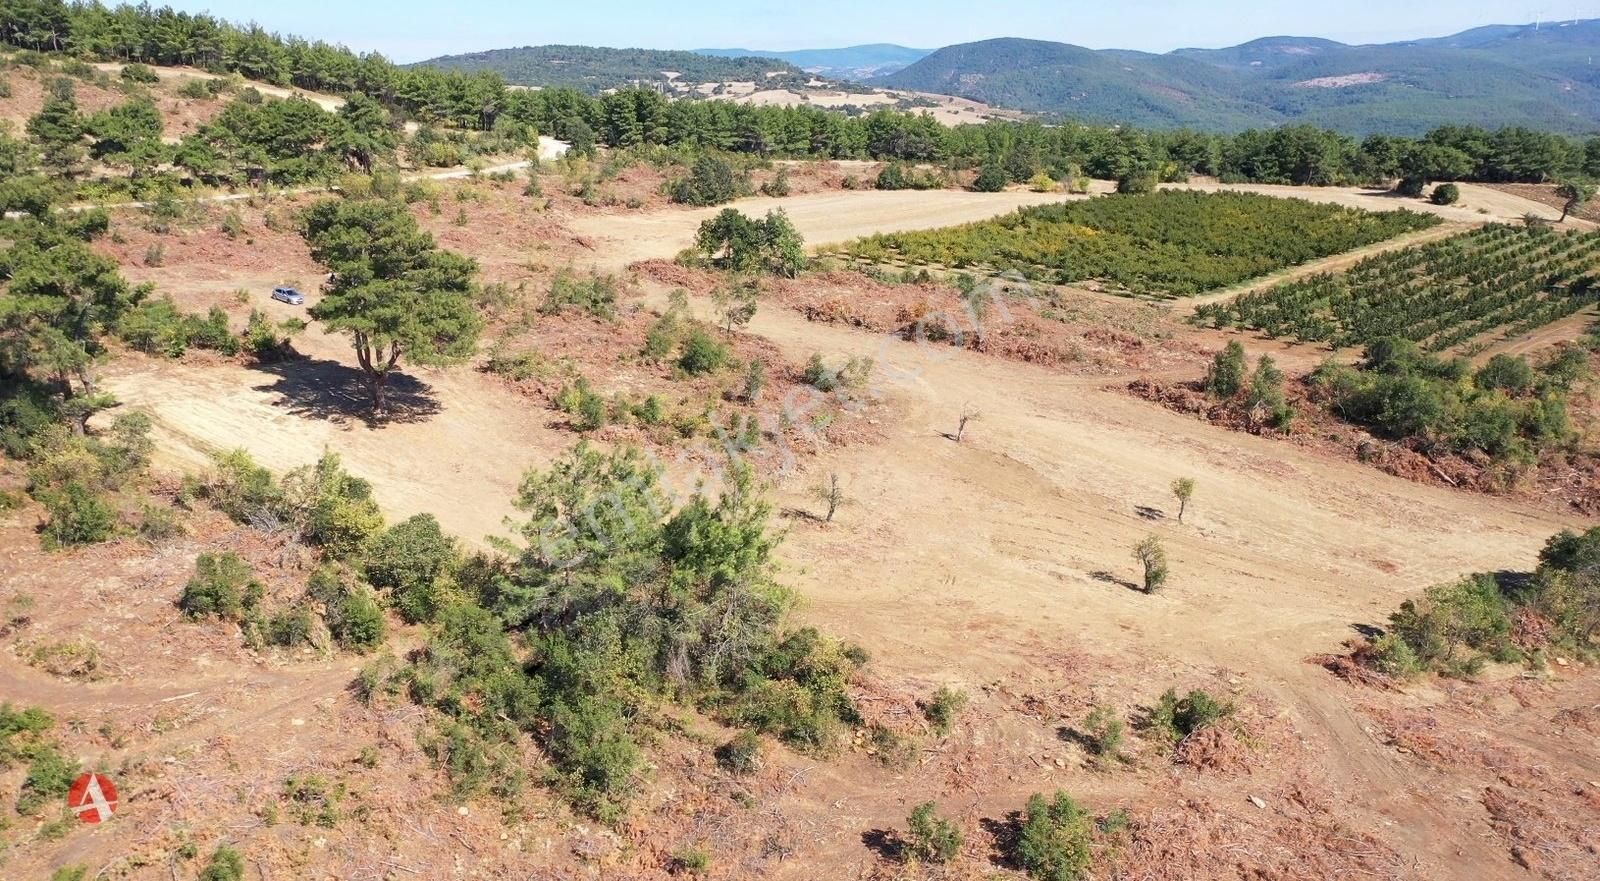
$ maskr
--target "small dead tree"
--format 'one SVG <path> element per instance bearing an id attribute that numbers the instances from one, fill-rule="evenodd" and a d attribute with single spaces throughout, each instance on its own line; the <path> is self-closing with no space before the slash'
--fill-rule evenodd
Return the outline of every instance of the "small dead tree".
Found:
<path id="1" fill-rule="evenodd" d="M 847 497 L 837 472 L 830 472 L 826 479 L 818 483 L 813 490 L 813 496 L 825 506 L 824 522 L 831 523 L 839 509 L 852 503 Z"/>
<path id="2" fill-rule="evenodd" d="M 1187 506 L 1193 495 L 1196 485 L 1195 479 L 1189 478 L 1179 478 L 1172 483 L 1171 490 L 1180 506 L 1177 518 L 1179 523 L 1183 522 Z"/>
<path id="3" fill-rule="evenodd" d="M 957 443 L 962 442 L 968 424 L 981 418 L 981 412 L 969 404 L 964 404 L 958 423 L 958 429 L 954 438 Z"/>
<path id="4" fill-rule="evenodd" d="M 1137 544 L 1133 550 L 1133 555 L 1143 568 L 1143 588 L 1145 593 L 1153 594 L 1165 584 L 1169 573 L 1165 551 L 1159 536 L 1151 535 Z"/>

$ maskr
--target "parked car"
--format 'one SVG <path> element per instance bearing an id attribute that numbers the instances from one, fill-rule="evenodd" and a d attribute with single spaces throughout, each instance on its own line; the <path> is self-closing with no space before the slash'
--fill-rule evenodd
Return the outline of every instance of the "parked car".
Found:
<path id="1" fill-rule="evenodd" d="M 292 287 L 275 287 L 271 294 L 271 299 L 295 306 L 303 305 L 305 301 L 303 295 Z"/>

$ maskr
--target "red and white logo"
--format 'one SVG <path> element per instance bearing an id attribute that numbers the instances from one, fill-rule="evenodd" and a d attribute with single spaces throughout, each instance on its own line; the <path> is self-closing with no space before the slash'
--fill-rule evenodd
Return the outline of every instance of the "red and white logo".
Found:
<path id="1" fill-rule="evenodd" d="M 85 773 L 78 777 L 69 790 L 67 798 L 68 806 L 82 823 L 96 824 L 110 820 L 117 808 L 118 798 L 115 786 L 109 777 L 95 773 Z"/>

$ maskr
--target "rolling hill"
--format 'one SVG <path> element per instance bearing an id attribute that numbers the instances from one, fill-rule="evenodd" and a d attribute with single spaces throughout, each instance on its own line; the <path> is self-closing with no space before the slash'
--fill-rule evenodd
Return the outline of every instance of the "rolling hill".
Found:
<path id="1" fill-rule="evenodd" d="M 726 58 L 749 57 L 771 58 L 784 61 L 828 79 L 861 81 L 877 76 L 885 76 L 896 72 L 932 54 L 932 50 L 917 49 L 891 44 L 871 44 L 844 48 L 784 51 L 766 51 L 742 49 L 699 49 L 694 51 L 700 54 Z"/>
<path id="2" fill-rule="evenodd" d="M 569 87 L 592 93 L 635 85 L 682 89 L 710 83 L 756 82 L 772 88 L 802 87 L 813 77 L 795 65 L 777 59 L 754 57 L 718 57 L 686 51 L 550 45 L 500 49 L 439 57 L 412 65 L 471 71 L 491 71 L 499 73 L 510 84 L 537 87 Z"/>
<path id="3" fill-rule="evenodd" d="M 875 86 L 952 94 L 1000 106 L 1152 127 L 1192 127 L 1222 131 L 1305 122 L 1361 134 L 1377 131 L 1414 135 L 1443 123 L 1518 124 L 1573 133 L 1600 132 L 1600 69 L 1591 60 L 1600 48 L 1600 19 L 1544 26 L 1490 26 L 1443 38 L 1361 46 L 1305 37 L 1270 37 L 1223 49 L 1182 49 L 1166 54 L 1090 49 L 1066 44 L 1016 39 L 989 40 L 944 48 L 896 73 L 870 80 Z"/>

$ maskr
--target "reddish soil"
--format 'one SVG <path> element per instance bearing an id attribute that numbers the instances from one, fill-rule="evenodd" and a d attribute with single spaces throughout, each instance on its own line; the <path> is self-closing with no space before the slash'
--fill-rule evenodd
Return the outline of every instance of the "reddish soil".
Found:
<path id="1" fill-rule="evenodd" d="M 1206 393 L 1198 380 L 1175 382 L 1149 378 L 1136 379 L 1126 387 L 1130 395 L 1232 430 L 1280 439 L 1344 459 L 1368 464 L 1382 471 L 1415 482 L 1523 499 L 1527 502 L 1592 516 L 1600 513 L 1600 455 L 1585 445 L 1571 451 L 1547 450 L 1533 467 L 1520 471 L 1494 462 L 1483 456 L 1476 457 L 1445 451 L 1416 437 L 1400 441 L 1387 440 L 1333 416 L 1306 375 L 1286 383 L 1285 391 L 1296 415 L 1286 431 L 1269 426 L 1264 415 L 1251 413 L 1235 402 L 1218 401 Z M 1582 412 L 1592 405 L 1587 395 L 1576 396 L 1572 406 L 1582 422 L 1593 421 Z"/>

